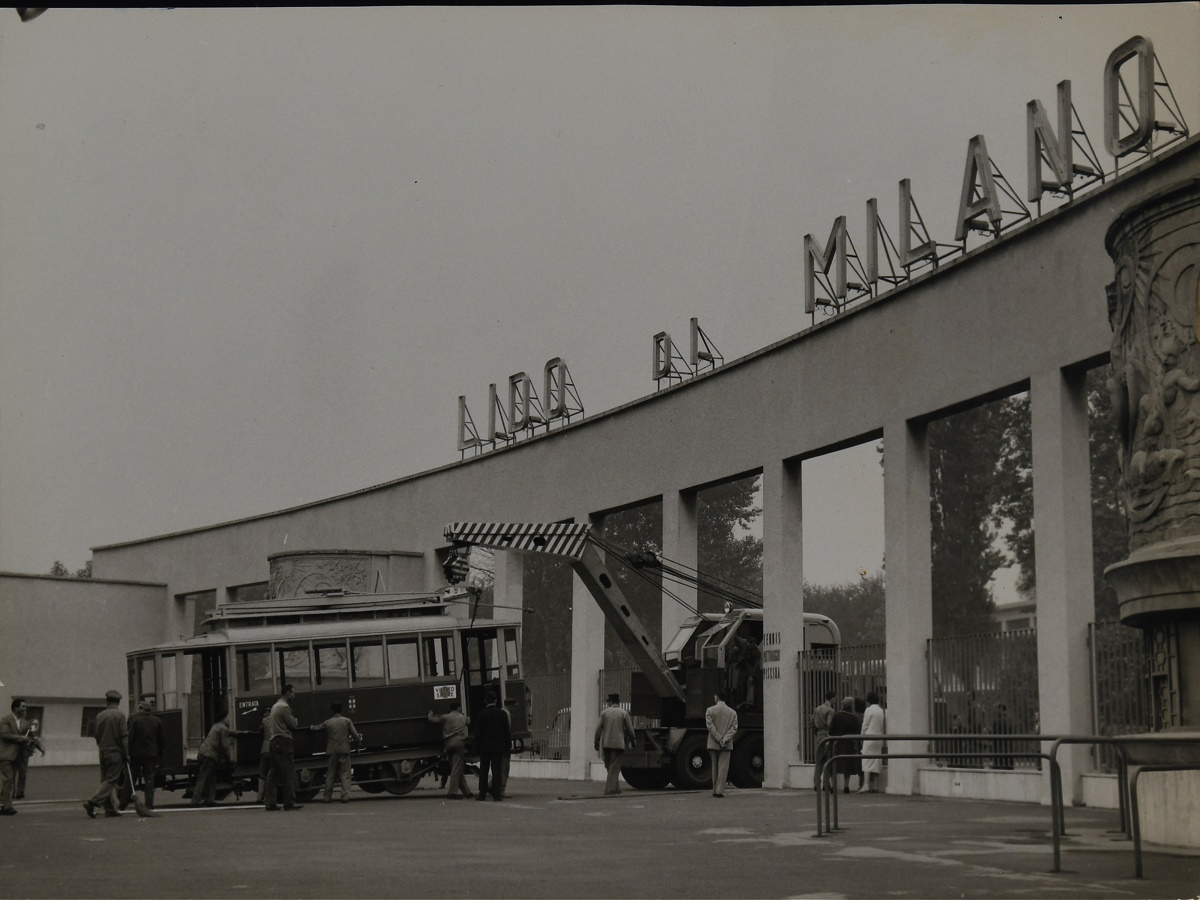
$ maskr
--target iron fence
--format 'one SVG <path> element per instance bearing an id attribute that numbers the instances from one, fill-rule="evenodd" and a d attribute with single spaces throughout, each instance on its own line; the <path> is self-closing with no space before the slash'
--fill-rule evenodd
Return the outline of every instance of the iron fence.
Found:
<path id="1" fill-rule="evenodd" d="M 886 685 L 885 644 L 875 644 L 813 649 L 799 652 L 800 679 L 799 742 L 802 759 L 808 763 L 815 763 L 816 735 L 811 723 L 813 711 L 823 702 L 825 693 L 833 689 L 839 699 L 850 696 L 863 700 L 869 692 L 875 691 L 886 705 Z"/>
<path id="2" fill-rule="evenodd" d="M 1143 631 L 1114 621 L 1089 624 L 1089 643 L 1091 663 L 1093 711 L 1093 732 L 1098 735 L 1114 736 L 1152 731 L 1149 672 Z M 1106 744 L 1093 745 L 1093 757 L 1097 769 L 1110 772 L 1116 770 L 1117 763 L 1113 746 Z"/>
<path id="3" fill-rule="evenodd" d="M 569 673 L 526 675 L 525 680 L 531 694 L 531 736 L 527 743 L 525 756 L 529 758 L 560 759 L 565 760 L 570 759 L 571 679 Z"/>
<path id="4" fill-rule="evenodd" d="M 946 753 L 938 758 L 948 766 L 1006 768 L 1041 766 L 1041 759 L 1022 759 L 1011 754 L 1038 753 L 1036 743 L 1004 740 L 1006 734 L 1040 734 L 1036 629 L 1024 629 L 1005 632 L 929 639 L 927 655 L 930 691 L 930 733 L 984 735 L 976 741 L 934 743 L 934 751 Z M 990 758 L 957 757 L 955 753 L 992 754 Z"/>

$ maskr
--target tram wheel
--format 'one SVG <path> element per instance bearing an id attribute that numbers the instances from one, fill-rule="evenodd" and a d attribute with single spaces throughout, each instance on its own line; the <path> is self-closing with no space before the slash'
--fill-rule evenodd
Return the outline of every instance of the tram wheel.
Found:
<path id="1" fill-rule="evenodd" d="M 632 787 L 639 790 L 659 790 L 665 788 L 670 783 L 671 777 L 670 769 L 664 768 L 626 768 L 622 767 L 622 777 Z"/>
<path id="2" fill-rule="evenodd" d="M 672 781 L 679 788 L 685 790 L 698 790 L 712 787 L 711 759 L 707 747 L 707 738 L 705 734 L 694 733 L 685 736 L 675 754 Z"/>
<path id="3" fill-rule="evenodd" d="M 761 734 L 752 734 L 735 744 L 731 755 L 730 766 L 730 779 L 735 786 L 741 788 L 761 788 L 764 779 L 765 769 L 764 740 Z"/>
<path id="4" fill-rule="evenodd" d="M 296 798 L 298 802 L 303 803 L 309 802 L 316 798 L 320 792 L 320 788 L 311 788 L 307 789 L 298 789 L 296 792 Z"/>
<path id="5" fill-rule="evenodd" d="M 392 795 L 401 796 L 409 793 L 415 789 L 421 780 L 421 775 L 413 773 L 416 768 L 415 761 L 405 760 L 399 763 L 393 763 L 384 767 L 392 773 L 393 778 L 382 783 L 383 789 Z"/>

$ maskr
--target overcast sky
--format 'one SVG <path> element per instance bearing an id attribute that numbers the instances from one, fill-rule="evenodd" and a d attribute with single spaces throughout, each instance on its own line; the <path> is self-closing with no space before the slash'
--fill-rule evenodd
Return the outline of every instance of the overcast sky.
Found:
<path id="1" fill-rule="evenodd" d="M 878 196 L 884 224 L 896 235 L 897 181 L 905 176 L 935 237 L 951 241 L 968 139 L 981 132 L 998 167 L 1024 192 L 1025 103 L 1038 98 L 1053 112 L 1057 82 L 1072 79 L 1075 104 L 1095 146 L 1103 147 L 1102 69 L 1109 52 L 1134 33 L 1150 37 L 1191 128 L 1200 126 L 1200 20 L 1195 3 L 1154 6 L 699 8 L 51 10 L 28 24 L 0 9 L 0 570 L 45 573 L 56 558 L 77 569 L 91 547 L 227 521 L 367 487 L 456 460 L 456 398 L 463 393 L 478 423 L 486 419 L 487 384 L 564 356 L 590 416 L 651 393 L 652 335 L 666 329 L 683 341 L 693 315 L 729 361 L 804 329 L 802 236 L 825 238 L 840 213 L 860 241 L 865 200 Z M 805 482 L 806 562 L 812 581 L 840 581 L 877 568 L 882 551 L 882 483 L 871 448 Z"/>

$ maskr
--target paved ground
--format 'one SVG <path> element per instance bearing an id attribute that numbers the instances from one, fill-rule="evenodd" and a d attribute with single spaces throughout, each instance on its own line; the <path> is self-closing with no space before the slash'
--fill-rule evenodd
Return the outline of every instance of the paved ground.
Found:
<path id="1" fill-rule="evenodd" d="M 815 839 L 814 794 L 806 791 L 731 791 L 721 800 L 702 792 L 634 792 L 600 799 L 601 784 L 514 779 L 507 802 L 445 801 L 431 781 L 405 798 L 354 793 L 350 804 L 306 804 L 302 811 L 270 813 L 248 806 L 189 811 L 168 793 L 159 818 L 88 819 L 79 804 L 96 782 L 95 769 L 31 769 L 28 796 L 17 816 L 0 818 L 0 897 L 854 897 L 1175 898 L 1200 896 L 1200 854 L 1148 848 L 1144 880 L 1135 880 L 1131 844 L 1113 833 L 1114 811 L 1069 810 L 1062 873 L 1053 874 L 1048 808 L 1021 804 L 852 794 L 842 797 L 839 834 Z"/>

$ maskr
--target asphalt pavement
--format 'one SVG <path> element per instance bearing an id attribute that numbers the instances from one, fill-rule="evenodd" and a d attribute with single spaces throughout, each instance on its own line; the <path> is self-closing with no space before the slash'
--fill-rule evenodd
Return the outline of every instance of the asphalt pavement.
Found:
<path id="1" fill-rule="evenodd" d="M 945 898 L 953 897 L 1076 898 L 1175 898 L 1200 896 L 1200 852 L 1146 846 L 1143 879 L 1134 879 L 1132 843 L 1119 834 L 1114 810 L 1068 809 L 1061 873 L 1053 873 L 1049 807 L 1027 804 L 863 794 L 841 795 L 839 832 L 816 838 L 815 796 L 811 791 L 729 790 L 722 800 L 703 792 L 629 790 L 605 799 L 599 783 L 513 779 L 505 802 L 447 801 L 431 779 L 403 798 L 354 791 L 350 804 L 311 802 L 298 811 L 267 813 L 262 807 L 228 801 L 213 809 L 188 809 L 176 795 L 160 793 L 158 818 L 141 819 L 131 810 L 119 819 L 88 819 L 80 805 L 98 783 L 96 768 L 31 769 L 27 794 L 16 816 L 0 818 L 0 898 L 37 897 L 670 897 Z"/>

